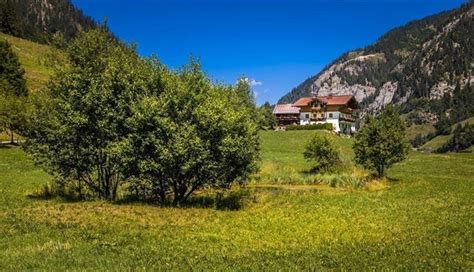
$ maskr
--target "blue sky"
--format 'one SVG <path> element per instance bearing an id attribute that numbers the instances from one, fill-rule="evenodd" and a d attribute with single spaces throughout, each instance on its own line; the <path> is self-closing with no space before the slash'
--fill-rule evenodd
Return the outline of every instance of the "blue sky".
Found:
<path id="1" fill-rule="evenodd" d="M 314 0 L 310 1 L 290 0 L 162 0 L 72 0 L 73 3 L 98 22 L 107 17 L 108 24 L 112 31 L 124 41 L 137 43 L 139 54 L 145 56 L 156 54 L 162 62 L 172 68 L 177 68 L 186 63 L 191 54 L 200 58 L 205 71 L 216 81 L 233 84 L 242 74 L 253 80 L 258 104 L 268 101 L 274 103 L 282 96 L 307 78 L 315 74 L 331 61 L 346 51 L 371 44 L 387 31 L 410 21 L 460 6 L 464 0 Z"/>

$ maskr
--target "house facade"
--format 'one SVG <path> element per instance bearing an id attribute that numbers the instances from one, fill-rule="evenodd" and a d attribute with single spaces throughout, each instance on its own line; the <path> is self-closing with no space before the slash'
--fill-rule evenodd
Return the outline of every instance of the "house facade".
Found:
<path id="1" fill-rule="evenodd" d="M 292 123 L 302 125 L 315 124 L 332 123 L 335 132 L 348 134 L 356 132 L 356 120 L 354 112 L 357 108 L 357 103 L 354 97 L 349 95 L 345 96 L 321 96 L 305 97 L 298 99 L 294 104 L 280 104 L 275 106 L 274 113 L 280 125 L 285 125 L 289 124 L 283 121 L 290 116 L 284 116 L 284 112 L 282 109 L 291 109 Z M 294 121 L 294 116 L 298 116 L 298 120 Z"/>

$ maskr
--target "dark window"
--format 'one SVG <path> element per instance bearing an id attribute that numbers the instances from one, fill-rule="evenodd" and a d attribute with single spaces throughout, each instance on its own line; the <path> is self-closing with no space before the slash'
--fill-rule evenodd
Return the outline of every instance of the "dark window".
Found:
<path id="1" fill-rule="evenodd" d="M 333 114 L 331 113 L 329 113 L 329 118 L 333 118 Z"/>
<path id="2" fill-rule="evenodd" d="M 309 114 L 305 114 L 305 118 L 308 119 L 309 118 Z"/>

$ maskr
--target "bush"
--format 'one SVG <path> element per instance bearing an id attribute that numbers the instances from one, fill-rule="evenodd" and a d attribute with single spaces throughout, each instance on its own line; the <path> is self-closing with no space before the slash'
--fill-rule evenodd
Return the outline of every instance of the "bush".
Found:
<path id="1" fill-rule="evenodd" d="M 323 123 L 325 124 L 321 124 L 303 125 L 288 125 L 286 128 L 286 130 L 327 130 L 332 131 L 333 129 L 333 125 L 330 123 Z"/>
<path id="2" fill-rule="evenodd" d="M 161 203 L 184 204 L 193 193 L 202 188 L 228 188 L 231 184 L 245 182 L 250 174 L 256 171 L 259 154 L 259 141 L 256 109 L 252 96 L 250 86 L 242 81 L 235 87 L 214 85 L 210 79 L 206 76 L 197 62 L 192 62 L 179 71 L 160 70 L 159 84 L 160 88 L 136 103 L 131 110 L 132 115 L 127 121 L 127 126 L 131 131 L 124 145 L 125 156 L 128 160 L 124 167 L 128 175 L 137 180 L 148 180 L 150 187 L 144 187 L 146 198 L 155 199 Z"/>
<path id="3" fill-rule="evenodd" d="M 318 172 L 328 172 L 332 171 L 341 164 L 341 160 L 338 151 L 330 139 L 326 136 L 315 134 L 313 138 L 310 139 L 306 146 L 306 150 L 304 151 L 304 155 L 305 159 L 315 162 L 315 164 L 311 171 Z"/>

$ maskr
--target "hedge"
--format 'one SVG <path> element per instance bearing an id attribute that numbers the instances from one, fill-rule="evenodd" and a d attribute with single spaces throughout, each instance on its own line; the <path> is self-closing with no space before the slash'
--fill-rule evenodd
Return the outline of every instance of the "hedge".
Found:
<path id="1" fill-rule="evenodd" d="M 286 127 L 286 130 L 328 130 L 332 131 L 333 129 L 333 125 L 330 123 L 323 123 L 325 124 L 321 124 L 303 125 L 290 125 Z"/>

